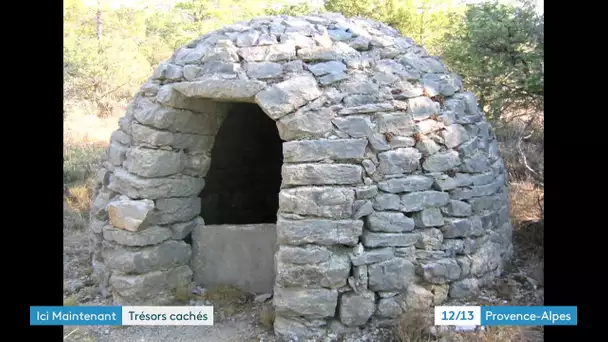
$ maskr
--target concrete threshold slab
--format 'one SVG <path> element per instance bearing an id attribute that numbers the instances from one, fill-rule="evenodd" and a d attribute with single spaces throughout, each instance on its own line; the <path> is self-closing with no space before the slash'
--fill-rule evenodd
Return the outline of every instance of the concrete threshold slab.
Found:
<path id="1" fill-rule="evenodd" d="M 194 274 L 194 281 L 199 285 L 206 287 L 221 285 L 231 285 L 236 286 L 245 291 L 259 294 L 272 292 L 275 278 L 274 263 L 274 254 L 276 250 L 276 224 L 256 224 L 234 225 L 227 224 L 225 225 L 209 225 L 197 227 L 192 234 L 192 250 L 191 267 Z"/>

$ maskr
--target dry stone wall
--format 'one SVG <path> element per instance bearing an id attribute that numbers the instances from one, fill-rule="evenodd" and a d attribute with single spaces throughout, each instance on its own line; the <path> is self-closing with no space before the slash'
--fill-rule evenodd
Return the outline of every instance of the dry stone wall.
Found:
<path id="1" fill-rule="evenodd" d="M 276 282 L 274 291 L 275 333 L 284 340 L 313 340 L 331 331 L 339 334 L 375 321 L 392 320 L 406 311 L 438 305 L 448 298 L 467 298 L 501 272 L 503 261 L 512 254 L 506 174 L 494 133 L 471 93 L 463 90 L 460 78 L 447 70 L 441 61 L 389 26 L 363 19 L 327 13 L 300 17 L 264 17 L 226 27 L 203 36 L 177 51 L 168 61 L 160 65 L 135 98 L 111 140 L 106 164 L 99 174 L 99 188 L 92 209 L 92 259 L 103 288 L 124 302 L 157 303 L 170 301 L 175 290 L 189 284 L 193 272 L 187 264 L 192 250 L 182 239 L 195 228 L 204 235 L 204 218 L 198 217 L 205 173 L 209 170 L 211 145 L 232 101 L 257 103 L 276 124 L 283 143 L 282 181 L 277 218 Z"/>

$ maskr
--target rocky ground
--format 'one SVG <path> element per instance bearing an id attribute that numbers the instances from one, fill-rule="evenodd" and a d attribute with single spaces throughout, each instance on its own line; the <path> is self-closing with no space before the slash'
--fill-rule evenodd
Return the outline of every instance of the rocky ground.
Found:
<path id="1" fill-rule="evenodd" d="M 260 297 L 253 299 L 238 293 L 224 290 L 224 293 L 208 294 L 201 296 L 193 294 L 189 304 L 202 305 L 212 303 L 216 309 L 214 326 L 165 326 L 145 327 L 141 326 L 119 327 L 89 326 L 64 327 L 64 341 L 180 341 L 231 342 L 274 341 L 271 327 L 273 318 L 271 300 Z M 443 305 L 542 305 L 544 294 L 542 261 L 533 237 L 538 235 L 535 231 L 537 224 L 522 224 L 515 233 L 515 257 L 512 263 L 505 267 L 505 274 L 491 287 L 486 289 L 474 300 L 466 302 L 450 302 Z M 471 331 L 464 329 L 455 332 L 432 328 L 423 329 L 428 323 L 409 321 L 406 317 L 395 327 L 372 327 L 347 337 L 346 341 L 410 342 L 417 341 L 543 341 L 542 329 L 538 328 L 519 329 L 510 327 Z M 91 270 L 88 259 L 88 236 L 84 230 L 65 230 L 64 235 L 64 305 L 111 305 L 110 300 L 101 297 L 91 277 Z M 328 341 L 336 340 L 335 336 L 327 336 Z"/>

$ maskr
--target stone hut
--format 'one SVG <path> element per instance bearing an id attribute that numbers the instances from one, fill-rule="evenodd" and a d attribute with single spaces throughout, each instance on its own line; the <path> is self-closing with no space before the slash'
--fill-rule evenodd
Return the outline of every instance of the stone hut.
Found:
<path id="1" fill-rule="evenodd" d="M 255 293 L 272 292 L 275 311 L 274 333 L 285 339 L 321 336 L 395 318 L 408 310 L 436 306 L 451 298 L 466 298 L 500 274 L 503 263 L 512 253 L 506 173 L 495 136 L 472 93 L 464 91 L 461 80 L 415 42 L 386 25 L 361 18 L 346 18 L 333 12 L 299 17 L 261 17 L 208 33 L 176 51 L 168 61 L 161 63 L 136 95 L 113 135 L 98 181 L 91 214 L 92 262 L 103 292 L 112 295 L 117 303 L 135 305 L 170 304 L 180 289 L 228 282 Z"/>

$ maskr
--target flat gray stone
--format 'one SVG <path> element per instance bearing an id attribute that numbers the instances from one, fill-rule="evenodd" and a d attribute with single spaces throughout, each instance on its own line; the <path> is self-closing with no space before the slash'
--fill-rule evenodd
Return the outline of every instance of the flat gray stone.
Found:
<path id="1" fill-rule="evenodd" d="M 370 185 L 361 187 L 355 189 L 356 198 L 359 199 L 371 199 L 375 197 L 378 193 L 378 187 L 375 185 Z"/>
<path id="2" fill-rule="evenodd" d="M 295 58 L 296 54 L 295 45 L 289 41 L 287 43 L 265 46 L 245 47 L 238 49 L 237 53 L 247 62 L 261 62 L 265 61 L 270 62 L 276 62 L 296 59 Z"/>
<path id="3" fill-rule="evenodd" d="M 483 173 L 491 169 L 491 165 L 487 155 L 488 154 L 478 151 L 469 157 L 463 159 L 462 164 L 460 167 L 460 172 L 475 173 Z"/>
<path id="4" fill-rule="evenodd" d="M 347 159 L 362 159 L 364 155 L 367 144 L 367 139 L 336 139 L 334 140 L 318 140 L 292 141 L 283 143 L 283 153 L 285 162 L 305 162 L 320 161 L 326 159 L 340 160 Z"/>
<path id="5" fill-rule="evenodd" d="M 125 168 L 131 173 L 145 177 L 162 177 L 180 173 L 185 168 L 186 156 L 181 152 L 177 152 L 135 147 L 128 150 L 126 154 Z"/>
<path id="6" fill-rule="evenodd" d="M 327 247 L 314 245 L 294 246 L 280 245 L 275 255 L 276 260 L 281 260 L 286 263 L 307 265 L 305 264 L 316 264 L 328 262 L 332 253 Z"/>
<path id="7" fill-rule="evenodd" d="M 388 210 L 401 210 L 401 203 L 400 196 L 396 194 L 384 193 L 379 193 L 374 199 L 372 204 L 374 209 L 379 211 Z"/>
<path id="8" fill-rule="evenodd" d="M 373 292 L 369 291 L 362 291 L 359 293 L 354 293 L 352 292 L 343 294 L 340 298 L 339 313 L 340 321 L 347 326 L 362 326 L 366 324 L 374 312 L 375 310 L 375 296 Z"/>
<path id="9" fill-rule="evenodd" d="M 441 208 L 442 213 L 447 216 L 460 217 L 469 217 L 472 213 L 472 208 L 470 204 L 466 202 L 455 200 L 450 200 L 448 204 Z"/>
<path id="10" fill-rule="evenodd" d="M 185 65 L 183 69 L 184 78 L 188 81 L 191 81 L 195 79 L 201 72 L 201 67 L 194 65 Z"/>
<path id="11" fill-rule="evenodd" d="M 405 247 L 414 245 L 418 241 L 420 237 L 418 233 L 388 233 L 374 232 L 364 231 L 361 237 L 362 242 L 365 247 L 375 248 L 380 247 Z"/>
<path id="12" fill-rule="evenodd" d="M 345 30 L 339 29 L 332 29 L 327 31 L 329 35 L 333 40 L 338 41 L 342 41 L 350 39 L 353 35 L 349 32 Z"/>
<path id="13" fill-rule="evenodd" d="M 415 273 L 414 265 L 409 261 L 403 258 L 394 258 L 389 260 L 369 265 L 368 264 L 369 282 L 369 288 L 373 291 L 384 291 L 386 292 L 395 291 L 399 292 L 407 289 L 409 285 L 413 280 Z"/>
<path id="14" fill-rule="evenodd" d="M 371 132 L 370 126 L 371 122 L 367 119 L 362 117 L 350 116 L 340 117 L 333 118 L 331 122 L 340 130 L 344 132 L 350 136 L 354 138 L 359 138 L 368 136 Z"/>
<path id="15" fill-rule="evenodd" d="M 378 115 L 376 119 L 376 131 L 379 133 L 389 133 L 401 135 L 410 135 L 415 133 L 415 125 L 413 120 L 411 116 L 404 113 L 383 113 L 385 114 Z"/>
<path id="16" fill-rule="evenodd" d="M 116 291 L 119 296 L 127 302 L 123 305 L 141 305 L 142 303 L 146 305 L 168 305 L 175 300 L 174 296 L 175 290 L 182 290 L 188 287 L 192 280 L 192 270 L 186 265 L 158 271 L 154 271 L 139 275 L 129 275 L 113 272 L 109 279 L 109 283 L 114 291 Z"/>
<path id="17" fill-rule="evenodd" d="M 397 178 L 391 179 L 384 181 L 378 183 L 378 188 L 383 191 L 391 193 L 413 192 L 426 190 L 430 189 L 434 181 L 432 178 L 426 176 L 416 175 L 408 176 L 402 178 Z"/>
<path id="18" fill-rule="evenodd" d="M 102 249 L 102 254 L 105 265 L 111 269 L 124 273 L 136 273 L 140 274 L 152 271 L 160 270 L 187 264 L 189 262 L 191 254 L 191 246 L 182 241 L 168 240 L 154 246 L 140 247 L 134 247 L 108 246 Z"/>
<path id="19" fill-rule="evenodd" d="M 423 96 L 419 97 L 408 99 L 408 107 L 407 112 L 412 116 L 414 120 L 423 120 L 428 118 L 433 114 L 437 115 L 440 111 L 440 107 L 439 103 L 434 101 L 427 97 Z"/>
<path id="20" fill-rule="evenodd" d="M 237 73 L 242 70 L 241 64 L 236 63 L 214 60 L 202 64 L 200 72 L 200 76 L 208 76 L 211 74 L 222 74 L 233 75 Z"/>
<path id="21" fill-rule="evenodd" d="M 354 190 L 347 188 L 315 187 L 301 187 L 303 188 L 285 189 L 279 193 L 279 210 L 283 213 L 291 213 L 306 216 L 306 215 L 318 217 L 337 219 L 342 219 L 349 218 L 353 214 Z"/>
<path id="22" fill-rule="evenodd" d="M 349 75 L 343 72 L 335 72 L 337 73 L 332 73 L 319 77 L 319 82 L 321 85 L 328 86 L 328 85 L 348 79 Z"/>
<path id="23" fill-rule="evenodd" d="M 421 211 L 428 208 L 436 207 L 440 207 L 446 205 L 449 201 L 450 197 L 448 193 L 432 190 L 415 192 L 401 195 L 401 210 L 405 212 L 414 212 Z"/>
<path id="24" fill-rule="evenodd" d="M 461 270 L 457 261 L 453 259 L 442 259 L 430 262 L 422 262 L 416 271 L 428 282 L 436 284 L 444 284 L 459 279 L 461 274 Z"/>
<path id="25" fill-rule="evenodd" d="M 285 164 L 282 168 L 282 176 L 283 184 L 290 185 L 345 185 L 354 184 L 362 182 L 363 174 L 363 169 L 361 166 L 349 164 L 303 164 L 291 165 Z"/>
<path id="26" fill-rule="evenodd" d="M 201 209 L 201 198 L 197 196 L 193 196 L 189 197 L 160 198 L 155 200 L 155 209 L 150 218 L 151 223 L 161 225 L 170 224 L 178 222 L 186 222 L 190 221 L 197 216 L 200 215 Z"/>
<path id="27" fill-rule="evenodd" d="M 281 64 L 273 62 L 248 62 L 245 67 L 246 71 L 248 77 L 259 79 L 265 79 L 277 77 L 281 75 L 283 71 L 283 67 Z"/>
<path id="28" fill-rule="evenodd" d="M 472 229 L 472 223 L 469 219 L 463 218 L 444 218 L 445 224 L 442 228 L 443 233 L 446 238 L 467 237 L 469 236 Z"/>
<path id="29" fill-rule="evenodd" d="M 275 311 L 277 315 L 289 317 L 295 317 L 302 316 L 308 318 L 319 318 L 332 317 L 335 313 L 338 302 L 338 294 L 337 290 L 321 289 L 299 289 L 275 287 L 274 292 L 274 301 Z"/>
<path id="30" fill-rule="evenodd" d="M 110 178 L 109 189 L 114 191 L 123 193 L 127 196 L 135 199 L 140 198 L 155 199 L 169 197 L 188 197 L 198 195 L 202 190 L 205 183 L 203 178 L 192 177 L 183 175 L 167 177 L 168 178 L 145 178 L 134 175 L 121 168 L 116 168 Z"/>
<path id="31" fill-rule="evenodd" d="M 454 148 L 469 140 L 469 136 L 466 130 L 463 126 L 457 124 L 453 124 L 446 127 L 441 133 L 441 134 L 444 139 L 445 144 L 449 149 Z"/>
<path id="32" fill-rule="evenodd" d="M 369 103 L 371 104 L 366 104 L 354 107 L 348 107 L 343 109 L 338 112 L 339 115 L 345 115 L 362 114 L 382 112 L 391 111 L 396 108 L 390 103 Z"/>
<path id="33" fill-rule="evenodd" d="M 108 241 L 112 241 L 125 246 L 142 246 L 155 245 L 171 238 L 172 233 L 168 228 L 153 226 L 138 232 L 132 232 L 121 229 L 117 229 L 109 225 L 103 228 L 103 238 Z"/>
<path id="34" fill-rule="evenodd" d="M 335 42 L 332 46 L 326 47 L 316 46 L 308 48 L 303 48 L 297 51 L 297 56 L 304 61 L 326 61 L 341 60 L 360 57 L 360 52 L 359 52 L 348 45 L 342 42 Z"/>
<path id="35" fill-rule="evenodd" d="M 373 213 L 374 211 L 372 203 L 370 200 L 358 200 L 356 201 L 355 202 L 355 207 L 357 207 L 356 203 L 359 202 L 363 202 L 356 210 L 355 208 L 355 212 L 352 217 L 354 219 L 359 219 L 363 217 L 365 217 Z"/>
<path id="36" fill-rule="evenodd" d="M 379 300 L 377 306 L 377 315 L 384 318 L 396 318 L 400 317 L 403 313 L 405 309 L 405 305 L 400 304 L 393 296 L 389 298 L 384 298 Z"/>
<path id="37" fill-rule="evenodd" d="M 440 94 L 444 96 L 451 96 L 461 89 L 462 83 L 460 79 L 452 74 L 448 74 L 426 73 L 422 78 L 422 84 L 427 91 L 430 96 L 434 96 Z"/>
<path id="38" fill-rule="evenodd" d="M 426 158 L 422 164 L 422 168 L 427 171 L 432 172 L 441 172 L 446 171 L 460 165 L 461 161 L 458 152 L 452 150 L 448 150 L 450 151 L 436 153 Z"/>
<path id="39" fill-rule="evenodd" d="M 213 136 L 191 134 L 179 133 L 175 133 L 153 129 L 139 124 L 132 124 L 133 142 L 135 146 L 156 147 L 154 148 L 169 147 L 177 149 L 185 149 L 192 152 L 209 152 L 213 146 L 214 140 Z M 122 160 L 123 162 L 126 158 L 126 154 L 125 154 Z"/>
<path id="40" fill-rule="evenodd" d="M 414 171 L 418 169 L 420 164 L 419 162 L 422 155 L 419 151 L 413 148 L 400 148 L 395 150 L 383 152 L 378 154 L 379 163 L 378 171 L 386 175 L 400 174 Z"/>
<path id="41" fill-rule="evenodd" d="M 370 39 L 363 36 L 359 36 L 354 39 L 353 39 L 349 42 L 349 46 L 356 50 L 361 51 L 366 51 L 370 49 Z"/>
<path id="42" fill-rule="evenodd" d="M 204 225 L 204 220 L 200 217 L 196 217 L 195 219 L 187 222 L 181 222 L 172 224 L 168 226 L 172 233 L 171 238 L 177 240 L 181 240 L 186 238 L 196 227 Z"/>
<path id="43" fill-rule="evenodd" d="M 287 220 L 282 218 L 278 218 L 277 223 L 277 239 L 279 243 L 291 245 L 302 245 L 312 243 L 322 245 L 333 245 L 337 244 L 353 246 L 356 245 L 363 230 L 363 221 L 359 220 L 325 220 L 317 219 L 295 220 Z"/>
<path id="44" fill-rule="evenodd" d="M 290 79 L 274 85 L 258 93 L 255 97 L 256 102 L 269 117 L 276 120 L 287 114 L 296 110 L 300 107 L 322 95 L 322 93 L 317 84 L 315 78 L 309 75 L 294 76 Z"/>
<path id="45" fill-rule="evenodd" d="M 289 316 L 288 318 L 277 314 L 274 321 L 274 332 L 277 337 L 283 340 L 288 341 L 303 339 L 318 340 L 327 335 L 326 325 L 326 321 L 321 319 L 314 319 Z"/>
<path id="46" fill-rule="evenodd" d="M 471 257 L 471 269 L 470 271 L 472 275 L 479 276 L 494 270 L 497 269 L 502 262 L 501 254 L 500 253 L 502 249 L 500 245 L 493 243 L 485 243 L 477 249 L 477 250 Z"/>
<path id="47" fill-rule="evenodd" d="M 208 79 L 179 83 L 174 84 L 174 89 L 186 96 L 192 98 L 208 98 L 216 100 L 227 100 L 252 102 L 255 95 L 266 88 L 266 84 L 262 81 L 234 79 L 224 79 L 206 78 Z"/>
<path id="48" fill-rule="evenodd" d="M 340 254 L 332 253 L 327 261 L 313 264 L 295 264 L 287 262 L 283 259 L 278 257 L 276 259 L 276 281 L 280 286 L 289 287 L 306 287 L 318 285 L 328 288 L 338 288 L 346 285 L 351 268 L 350 260 L 347 254 Z"/>
<path id="49" fill-rule="evenodd" d="M 174 86 L 182 83 L 170 83 L 160 87 L 155 98 L 158 103 L 168 107 L 193 111 L 196 112 L 204 112 L 205 108 L 209 106 L 213 99 L 194 97 L 189 97 L 176 90 Z M 227 104 L 219 104 L 224 106 Z"/>
<path id="50" fill-rule="evenodd" d="M 415 246 L 420 249 L 427 250 L 436 250 L 440 249 L 443 243 L 443 234 L 439 229 L 435 228 L 428 228 L 420 230 L 420 239 Z"/>
<path id="51" fill-rule="evenodd" d="M 309 71 L 310 71 L 316 76 L 322 76 L 333 73 L 337 73 L 346 71 L 347 67 L 344 63 L 337 61 L 331 61 L 327 62 L 313 64 L 308 66 Z"/>
<path id="52" fill-rule="evenodd" d="M 298 139 L 321 138 L 327 135 L 333 129 L 332 120 L 336 114 L 331 108 L 324 108 L 309 110 L 302 108 L 293 113 L 287 114 L 277 121 L 277 129 L 282 140 L 287 141 Z"/>
<path id="53" fill-rule="evenodd" d="M 457 281 L 450 284 L 449 295 L 450 298 L 459 299 L 463 299 L 469 297 L 474 297 L 478 294 L 480 286 L 478 279 L 474 278 L 468 278 Z"/>
<path id="54" fill-rule="evenodd" d="M 413 217 L 415 224 L 416 228 L 422 228 L 442 226 L 444 223 L 444 219 L 439 208 L 427 208 L 423 210 L 415 213 L 414 213 Z"/>
<path id="55" fill-rule="evenodd" d="M 384 232 L 395 233 L 408 232 L 414 230 L 414 220 L 405 216 L 402 212 L 375 212 L 367 217 L 367 227 L 370 231 L 377 232 Z"/>
<path id="56" fill-rule="evenodd" d="M 151 213 L 154 208 L 154 202 L 148 199 L 136 200 L 132 200 L 125 196 L 122 196 L 108 204 L 106 210 L 107 210 L 110 224 L 115 227 L 135 232 L 146 228 L 150 226 L 150 219 Z"/>
<path id="57" fill-rule="evenodd" d="M 254 46 L 258 40 L 260 36 L 260 32 L 256 30 L 250 30 L 243 32 L 238 35 L 235 42 L 236 46 L 241 47 L 247 47 Z"/>
<path id="58" fill-rule="evenodd" d="M 376 103 L 378 102 L 380 98 L 377 94 L 356 94 L 354 95 L 348 95 L 344 97 L 343 102 L 346 107 L 354 107 L 362 105 Z"/>
<path id="59" fill-rule="evenodd" d="M 435 182 L 433 186 L 438 190 L 445 191 L 452 190 L 458 187 L 462 187 L 466 186 L 471 185 L 472 181 L 470 175 L 462 173 L 457 173 L 453 178 L 445 174 L 441 174 L 436 176 L 434 176 Z"/>
<path id="60" fill-rule="evenodd" d="M 394 256 L 393 249 L 389 247 L 384 248 L 370 249 L 359 254 L 355 255 L 356 254 L 350 254 L 350 260 L 354 266 L 359 266 L 378 262 L 390 259 Z"/>

